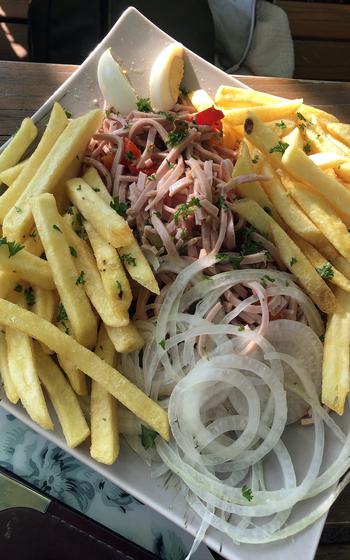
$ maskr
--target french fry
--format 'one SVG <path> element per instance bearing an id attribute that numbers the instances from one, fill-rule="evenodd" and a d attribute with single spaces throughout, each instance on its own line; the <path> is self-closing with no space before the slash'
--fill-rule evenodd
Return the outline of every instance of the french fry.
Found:
<path id="1" fill-rule="evenodd" d="M 194 106 L 197 111 L 202 111 L 214 105 L 214 101 L 212 99 L 206 91 L 202 89 L 198 89 L 191 92 L 189 92 L 188 96 L 193 106 Z"/>
<path id="2" fill-rule="evenodd" d="M 305 126 L 304 131 L 306 137 L 312 147 L 314 151 L 325 152 L 334 152 L 339 154 L 345 156 L 349 157 L 350 153 L 350 148 L 343 144 L 335 138 L 323 130 L 321 126 L 319 125 L 318 120 L 314 117 L 312 124 Z"/>
<path id="3" fill-rule="evenodd" d="M 74 256 L 77 262 L 77 268 L 85 271 L 85 282 L 84 286 L 86 293 L 101 319 L 107 325 L 114 327 L 118 326 L 120 321 L 118 316 L 115 315 L 105 292 L 101 277 L 97 267 L 96 262 L 90 249 L 86 242 L 82 239 L 73 231 L 69 216 L 68 214 L 63 217 L 62 224 L 65 236 L 70 246 L 70 250 Z"/>
<path id="4" fill-rule="evenodd" d="M 20 399 L 22 404 L 27 411 L 30 417 L 44 429 L 52 430 L 54 426 L 50 417 L 38 376 L 37 366 L 34 355 L 33 348 L 33 343 L 28 333 L 17 330 L 15 325 L 6 324 L 2 321 L 5 326 L 6 340 L 8 356 L 8 363 L 10 375 L 16 392 Z M 25 312 L 25 301 L 23 292 L 21 293 L 16 293 L 12 299 L 20 305 L 10 304 Z"/>
<path id="5" fill-rule="evenodd" d="M 86 347 L 93 347 L 96 341 L 97 331 L 97 322 L 84 289 L 85 277 L 85 271 L 77 271 L 69 246 L 62 230 L 62 220 L 58 212 L 53 194 L 46 193 L 32 199 L 31 204 L 37 230 L 43 244 L 47 260 L 51 267 L 53 277 L 58 293 L 70 320 L 75 338 Z"/>
<path id="6" fill-rule="evenodd" d="M 20 128 L 14 135 L 9 143 L 0 155 L 0 172 L 12 167 L 18 163 L 28 148 L 35 138 L 38 132 L 37 128 L 30 118 L 25 118 L 22 122 Z"/>
<path id="7" fill-rule="evenodd" d="M 342 179 L 346 181 L 350 182 L 350 161 L 346 161 L 346 162 L 341 164 L 335 168 L 335 171 L 338 176 Z"/>
<path id="8" fill-rule="evenodd" d="M 286 100 L 275 104 L 252 107 L 249 109 L 259 118 L 264 121 L 271 121 L 276 119 L 280 119 L 296 112 L 300 107 L 302 103 L 302 99 L 298 99 L 294 100 Z M 236 126 L 244 123 L 247 117 L 247 107 L 243 108 L 225 109 L 224 112 L 226 121 L 232 126 Z"/>
<path id="9" fill-rule="evenodd" d="M 279 103 L 287 99 L 265 93 L 256 91 L 252 89 L 246 89 L 229 86 L 220 86 L 217 91 L 215 97 L 215 104 L 223 108 L 229 108 L 233 106 L 240 106 L 244 107 Z M 301 112 L 308 116 L 316 115 L 326 123 L 329 122 L 338 122 L 338 120 L 335 116 L 317 108 L 302 104 L 300 108 Z"/>
<path id="10" fill-rule="evenodd" d="M 282 165 L 290 174 L 298 180 L 311 186 L 328 200 L 331 204 L 350 217 L 350 192 L 340 183 L 336 180 L 330 177 L 325 173 L 316 165 L 312 161 L 302 150 L 294 147 L 288 147 L 282 158 Z"/>
<path id="11" fill-rule="evenodd" d="M 72 388 L 77 395 L 84 396 L 88 394 L 86 379 L 85 374 L 78 368 L 76 366 L 70 355 L 62 354 L 58 354 L 57 357 L 59 364 L 62 369 L 66 374 L 68 378 Z M 72 334 L 72 330 L 71 325 L 68 319 L 63 319 L 59 315 L 65 312 L 64 308 L 59 307 L 58 318 L 59 319 L 56 323 L 57 328 L 66 334 Z"/>
<path id="12" fill-rule="evenodd" d="M 295 127 L 291 132 L 283 137 L 283 141 L 287 143 L 291 146 L 295 146 L 301 149 L 303 149 L 303 147 L 304 143 L 303 138 L 298 127 Z"/>
<path id="13" fill-rule="evenodd" d="M 28 160 L 24 160 L 17 164 L 7 169 L 6 169 L 0 173 L 0 183 L 4 183 L 5 185 L 9 186 L 13 183 L 20 173 L 26 164 Z"/>
<path id="14" fill-rule="evenodd" d="M 330 242 L 346 259 L 350 259 L 350 236 L 347 228 L 338 216 L 335 211 L 327 201 L 316 192 L 306 188 L 300 183 L 296 181 L 292 181 L 283 174 L 282 182 L 289 193 Z"/>
<path id="15" fill-rule="evenodd" d="M 337 122 L 339 123 L 327 123 L 327 129 L 331 134 L 337 138 L 347 146 L 350 147 L 350 126 L 349 124 L 341 123 Z"/>
<path id="16" fill-rule="evenodd" d="M 114 463 L 119 454 L 119 440 L 117 410 L 117 404 L 113 396 L 103 387 L 93 380 L 91 388 L 91 402 L 90 406 L 91 428 L 91 440 L 90 453 L 91 457 L 101 463 L 110 465 Z M 97 345 L 95 351 L 100 358 L 113 367 L 116 353 L 115 349 L 106 332 L 104 325 L 102 323 L 98 335 Z"/>
<path id="17" fill-rule="evenodd" d="M 260 184 L 256 181 L 253 182 L 237 185 L 236 189 L 240 196 L 244 198 L 250 198 L 254 200 L 262 207 L 272 207 L 271 201 Z M 243 140 L 240 146 L 238 158 L 234 167 L 232 175 L 234 177 L 250 174 L 255 172 L 247 145 Z M 274 209 L 272 209 L 273 213 Z"/>
<path id="18" fill-rule="evenodd" d="M 49 396 L 58 417 L 68 447 L 75 448 L 89 436 L 90 431 L 76 395 L 67 381 L 61 371 L 52 358 L 45 354 L 39 344 L 35 342 L 34 346 L 35 358 L 37 364 L 39 377 Z"/>
<path id="19" fill-rule="evenodd" d="M 19 276 L 10 272 L 0 270 L 0 297 L 3 298 L 7 298 L 8 293 L 13 290 L 16 285 L 20 280 Z"/>
<path id="20" fill-rule="evenodd" d="M 101 124 L 102 116 L 102 111 L 98 110 L 93 110 L 79 118 L 72 120 L 64 130 L 34 175 L 23 193 L 16 202 L 16 206 L 21 208 L 21 212 L 16 212 L 15 208 L 11 208 L 4 219 L 3 226 L 4 232 L 10 239 L 21 240 L 23 235 L 27 234 L 31 231 L 34 222 L 31 210 L 30 199 L 47 192 L 52 192 L 68 167 L 74 159 L 86 146 L 92 135 Z"/>
<path id="21" fill-rule="evenodd" d="M 82 177 L 85 182 L 96 192 L 97 192 L 100 198 L 109 206 L 113 199 L 103 182 L 98 172 L 95 167 L 89 167 Z"/>
<path id="22" fill-rule="evenodd" d="M 38 287 L 34 287 L 34 297 L 35 301 L 32 308 L 34 313 L 45 319 L 50 322 L 53 322 L 54 318 L 57 308 L 57 301 L 56 292 L 53 290 L 45 290 Z M 51 354 L 52 352 L 47 346 L 43 346 L 43 351 L 48 354 Z"/>
<path id="23" fill-rule="evenodd" d="M 0 331 L 0 376 L 2 379 L 6 396 L 11 403 L 17 404 L 19 397 L 14 385 L 9 368 L 8 362 L 8 358 L 6 341 L 4 332 Z"/>
<path id="24" fill-rule="evenodd" d="M 233 209 L 255 227 L 263 235 L 267 234 L 275 245 L 285 266 L 294 274 L 298 281 L 320 309 L 326 313 L 330 313 L 334 311 L 335 305 L 335 299 L 333 293 L 308 260 L 299 248 L 294 242 L 277 223 L 252 200 L 240 200 L 232 204 Z"/>
<path id="25" fill-rule="evenodd" d="M 120 247 L 118 250 L 119 255 L 125 267 L 132 278 L 138 283 L 157 295 L 160 293 L 159 287 L 151 268 L 135 238 L 131 243 L 126 246 Z"/>
<path id="26" fill-rule="evenodd" d="M 33 255 L 24 249 L 19 250 L 19 251 L 11 256 L 10 249 L 7 241 L 6 243 L 3 237 L 0 241 L 0 269 L 6 271 L 16 274 L 19 278 L 39 287 L 46 289 L 54 289 L 54 284 L 51 269 L 48 262 Z"/>
<path id="27" fill-rule="evenodd" d="M 279 178 L 270 165 L 266 162 L 262 169 L 262 173 L 272 178 L 268 181 L 264 181 L 264 187 L 270 198 L 273 206 L 286 223 L 292 230 L 310 243 L 319 246 L 323 241 L 324 237 L 322 233 L 296 203 L 282 184 Z"/>
<path id="28" fill-rule="evenodd" d="M 86 223 L 85 227 L 93 250 L 104 288 L 115 316 L 120 318 L 120 324 L 116 326 L 126 326 L 129 322 L 128 310 L 132 300 L 131 288 L 124 269 L 116 249 L 107 242 L 92 228 L 91 224 Z"/>
<path id="29" fill-rule="evenodd" d="M 55 103 L 52 110 L 48 124 L 38 145 L 31 157 L 26 163 L 20 174 L 17 178 L 7 190 L 0 198 L 0 222 L 4 223 L 6 215 L 9 211 L 13 209 L 15 205 L 20 209 L 21 203 L 17 203 L 23 193 L 61 134 L 68 124 L 68 120 L 64 111 L 58 103 Z"/>
<path id="30" fill-rule="evenodd" d="M 342 416 L 344 410 L 345 400 L 350 388 L 349 372 L 350 370 L 350 357 L 349 353 L 350 341 L 350 297 L 349 293 L 337 288 L 336 293 L 337 306 L 335 312 L 328 317 L 324 345 L 322 373 L 322 403 Z"/>
<path id="31" fill-rule="evenodd" d="M 30 253 L 36 256 L 40 256 L 44 253 L 44 249 L 39 235 L 37 233 L 35 227 L 32 232 L 23 241 L 24 248 Z"/>
<path id="32" fill-rule="evenodd" d="M 291 237 L 299 247 L 317 271 L 324 279 L 350 293 L 350 280 L 347 278 L 327 261 L 319 251 L 304 239 L 290 232 Z"/>
<path id="33" fill-rule="evenodd" d="M 280 167 L 281 163 L 283 147 L 277 133 L 271 129 L 253 113 L 249 111 L 246 119 L 244 125 L 245 138 L 247 139 L 263 153 L 264 155 L 269 157 L 269 161 L 275 167 Z"/>
<path id="34" fill-rule="evenodd" d="M 346 156 L 341 155 L 337 153 L 323 152 L 312 154 L 309 157 L 317 166 L 324 170 L 330 168 L 334 168 L 347 161 Z"/>
<path id="35" fill-rule="evenodd" d="M 58 354 L 71 355 L 77 367 L 103 386 L 119 401 L 166 440 L 169 441 L 169 425 L 166 411 L 148 397 L 137 387 L 125 378 L 121 373 L 114 369 L 92 352 L 82 346 L 71 337 L 63 333 L 53 325 L 31 312 L 3 299 L 0 299 L 0 312 L 1 322 L 4 326 L 19 330 L 24 333 L 47 345 Z"/>
<path id="36" fill-rule="evenodd" d="M 127 353 L 135 351 L 141 349 L 144 345 L 144 340 L 139 332 L 133 323 L 129 322 L 128 326 L 113 328 L 106 326 L 107 333 L 113 344 L 115 348 L 118 353 Z"/>
<path id="37" fill-rule="evenodd" d="M 133 240 L 132 232 L 127 222 L 99 197 L 97 193 L 81 178 L 68 180 L 67 186 L 67 190 L 69 198 L 77 207 L 86 220 L 91 223 L 95 230 L 114 247 L 120 247 L 129 244 Z"/>

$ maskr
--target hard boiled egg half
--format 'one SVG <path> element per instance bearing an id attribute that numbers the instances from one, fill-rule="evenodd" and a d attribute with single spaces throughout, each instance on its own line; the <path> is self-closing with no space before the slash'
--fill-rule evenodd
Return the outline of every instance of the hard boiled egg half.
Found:
<path id="1" fill-rule="evenodd" d="M 180 84 L 182 80 L 184 72 L 184 62 L 183 58 L 184 50 L 183 46 L 179 43 L 172 43 L 162 50 L 156 59 L 152 67 L 149 84 L 150 92 L 150 99 L 153 109 L 159 111 L 169 111 L 175 104 L 179 96 L 180 88 Z"/>
<path id="2" fill-rule="evenodd" d="M 134 90 L 120 66 L 113 57 L 109 48 L 102 55 L 99 60 L 97 71 L 97 76 L 100 90 L 108 105 L 125 115 L 137 108 L 137 97 Z"/>

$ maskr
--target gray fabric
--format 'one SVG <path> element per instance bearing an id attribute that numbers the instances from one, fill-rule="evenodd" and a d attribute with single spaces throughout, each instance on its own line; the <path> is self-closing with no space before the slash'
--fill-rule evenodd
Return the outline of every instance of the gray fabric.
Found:
<path id="1" fill-rule="evenodd" d="M 269 76 L 292 77 L 294 70 L 294 49 L 287 16 L 283 10 L 277 6 L 263 0 L 208 0 L 213 17 L 215 29 L 216 65 L 229 73 L 248 74 Z"/>

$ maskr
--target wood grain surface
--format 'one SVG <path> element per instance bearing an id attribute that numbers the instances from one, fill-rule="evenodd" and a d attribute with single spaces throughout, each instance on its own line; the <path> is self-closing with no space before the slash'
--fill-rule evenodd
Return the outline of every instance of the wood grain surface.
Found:
<path id="1" fill-rule="evenodd" d="M 76 66 L 66 65 L 14 62 L 0 62 L 0 143 L 6 140 L 19 125 L 22 119 L 37 110 L 42 104 L 75 70 Z M 255 89 L 283 97 L 292 98 L 303 97 L 305 103 L 314 105 L 334 114 L 340 119 L 346 122 L 350 122 L 350 82 L 327 82 L 260 77 L 236 76 L 244 83 Z M 330 511 L 317 555 L 315 560 L 350 560 L 350 487 L 348 487 L 339 498 Z"/>

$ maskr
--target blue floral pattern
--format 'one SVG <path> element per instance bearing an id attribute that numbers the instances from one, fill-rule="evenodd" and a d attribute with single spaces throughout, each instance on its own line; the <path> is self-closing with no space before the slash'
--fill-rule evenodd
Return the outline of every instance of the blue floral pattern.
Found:
<path id="1" fill-rule="evenodd" d="M 184 560 L 193 540 L 189 535 L 118 487 L 109 482 L 58 447 L 37 434 L 14 417 L 0 408 L 0 465 L 19 476 L 41 490 L 89 516 L 156 554 L 163 560 Z M 192 560 L 211 560 L 212 556 L 204 545 L 201 545 Z"/>

